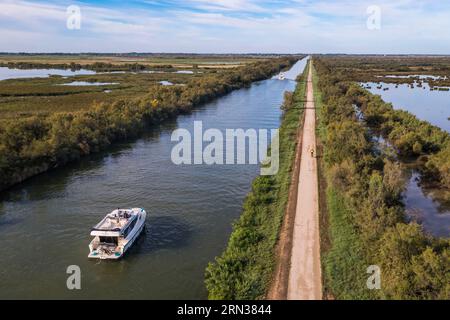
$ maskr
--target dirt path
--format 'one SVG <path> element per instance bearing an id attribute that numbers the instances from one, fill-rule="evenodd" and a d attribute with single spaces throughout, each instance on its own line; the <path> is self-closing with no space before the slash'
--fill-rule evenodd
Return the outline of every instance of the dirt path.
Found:
<path id="1" fill-rule="evenodd" d="M 294 164 L 293 164 L 291 180 L 286 211 L 281 228 L 276 249 L 277 260 L 272 281 L 266 297 L 269 300 L 286 300 L 287 296 L 292 246 L 292 237 L 294 226 L 294 220 L 296 215 L 297 199 L 298 181 L 300 169 L 301 149 L 301 142 L 303 134 L 304 113 L 301 114 L 299 121 L 300 123 L 296 137 L 298 143 L 296 147 Z"/>
<path id="2" fill-rule="evenodd" d="M 291 258 L 288 287 L 287 298 L 293 300 L 316 299 L 322 299 L 322 293 L 320 255 L 319 220 L 318 191 L 317 164 L 316 158 L 315 119 L 314 98 L 312 84 L 312 73 L 310 69 L 307 86 L 307 100 L 303 130 L 302 147 L 299 178 L 296 210 L 293 234 Z M 314 153 L 312 157 L 311 153 L 312 149 Z"/>

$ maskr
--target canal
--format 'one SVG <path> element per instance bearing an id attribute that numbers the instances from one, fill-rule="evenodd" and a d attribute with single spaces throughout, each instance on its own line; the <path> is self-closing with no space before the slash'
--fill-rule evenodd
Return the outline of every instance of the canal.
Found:
<path id="1" fill-rule="evenodd" d="M 193 121 L 202 121 L 204 129 L 215 128 L 220 130 L 240 128 L 271 129 L 279 127 L 283 92 L 295 89 L 295 80 L 268 79 L 258 82 L 198 108 L 193 112 L 154 128 L 138 140 L 116 145 L 105 152 L 86 157 L 79 162 L 35 177 L 11 189 L 0 194 L 0 298 L 27 298 L 50 299 L 54 298 L 95 299 L 203 299 L 207 294 L 203 283 L 205 266 L 225 248 L 231 229 L 231 224 L 240 214 L 243 201 L 259 171 L 259 165 L 174 165 L 171 160 L 171 150 L 175 143 L 171 141 L 171 133 L 178 128 L 193 130 Z M 145 233 L 123 260 L 113 262 L 87 259 L 90 228 L 116 207 L 144 207 L 148 214 Z M 81 290 L 68 290 L 66 284 L 67 277 L 66 270 L 72 264 L 81 268 Z M 306 58 L 292 67 L 296 74 L 302 72 L 306 64 Z M 295 79 L 291 71 L 290 78 Z"/>

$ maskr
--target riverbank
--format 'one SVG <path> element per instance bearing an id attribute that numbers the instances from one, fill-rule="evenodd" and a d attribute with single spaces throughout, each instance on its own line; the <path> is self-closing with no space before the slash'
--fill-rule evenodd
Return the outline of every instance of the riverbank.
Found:
<path id="1" fill-rule="evenodd" d="M 145 98 L 122 100 L 109 104 L 94 105 L 90 110 L 71 113 L 58 113 L 45 117 L 36 116 L 2 123 L 0 130 L 0 175 L 2 179 L 0 183 L 0 191 L 12 186 L 38 174 L 80 159 L 81 157 L 104 149 L 115 142 L 137 137 L 141 134 L 146 127 L 160 123 L 181 113 L 188 113 L 195 107 L 237 89 L 249 86 L 252 82 L 266 79 L 278 72 L 293 65 L 297 60 L 293 58 L 278 58 L 244 66 L 235 70 L 225 71 L 219 74 L 211 74 L 204 78 L 191 80 L 186 86 L 152 86 Z"/>
<path id="2" fill-rule="evenodd" d="M 275 252 L 275 266 L 272 278 L 267 294 L 265 298 L 269 300 L 283 300 L 287 299 L 288 286 L 293 237 L 294 223 L 296 213 L 297 203 L 298 187 L 302 146 L 303 126 L 305 113 L 302 109 L 299 115 L 299 123 L 296 138 L 295 158 L 292 166 L 287 204 L 286 205 L 286 210 L 280 230 Z M 303 100 L 306 100 L 306 86 L 303 87 L 298 84 L 300 90 L 304 89 L 304 93 L 300 92 L 299 96 L 303 94 Z M 310 62 L 304 72 L 309 72 Z M 300 108 L 304 104 L 297 102 Z"/>
<path id="3" fill-rule="evenodd" d="M 255 179 L 252 185 L 252 190 L 248 195 L 244 203 L 241 217 L 233 224 L 233 230 L 226 249 L 214 262 L 209 264 L 206 270 L 206 277 L 205 281 L 209 299 L 261 299 L 265 297 L 269 288 L 275 265 L 275 248 L 278 241 L 281 225 L 286 211 L 296 150 L 298 132 L 303 111 L 306 83 L 307 68 L 305 68 L 293 94 L 286 94 L 283 108 L 284 112 L 279 132 L 280 142 L 280 167 L 278 173 L 273 176 L 260 176 Z"/>
<path id="4" fill-rule="evenodd" d="M 364 113 L 365 121 L 360 121 L 355 106 L 361 101 L 360 86 L 344 80 L 346 75 L 330 66 L 324 58 L 314 60 L 319 81 L 315 86 L 322 96 L 323 102 L 319 107 L 319 134 L 324 145 L 323 164 L 327 187 L 326 193 L 328 222 L 329 248 L 323 248 L 324 281 L 327 294 L 337 299 L 448 299 L 450 240 L 446 239 L 436 239 L 426 235 L 417 223 L 406 223 L 402 195 L 404 185 L 401 168 L 397 161 L 388 153 L 376 151 L 370 130 L 366 125 L 368 114 Z M 381 288 L 372 291 L 367 285 L 369 266 L 377 266 L 381 272 Z M 414 121 L 409 125 L 401 120 L 407 117 L 401 117 L 393 128 L 413 129 Z M 366 105 L 377 106 L 367 93 L 362 96 L 366 98 Z M 440 133 L 435 136 L 422 137 L 438 144 Z M 386 116 L 390 111 L 385 109 L 384 112 L 372 112 L 374 117 Z M 378 122 L 384 126 L 390 121 L 386 119 Z M 413 150 L 407 147 L 403 150 Z"/>

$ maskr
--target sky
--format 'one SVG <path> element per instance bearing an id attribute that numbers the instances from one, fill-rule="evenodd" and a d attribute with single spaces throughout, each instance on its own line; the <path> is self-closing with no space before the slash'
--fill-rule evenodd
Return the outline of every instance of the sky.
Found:
<path id="1" fill-rule="evenodd" d="M 66 1 L 44 0 L 40 1 L 0 0 L 0 52 L 178 52 L 201 53 L 339 53 L 410 54 L 450 54 L 450 1 L 434 0 L 218 0 L 154 0 L 110 1 L 98 0 Z"/>

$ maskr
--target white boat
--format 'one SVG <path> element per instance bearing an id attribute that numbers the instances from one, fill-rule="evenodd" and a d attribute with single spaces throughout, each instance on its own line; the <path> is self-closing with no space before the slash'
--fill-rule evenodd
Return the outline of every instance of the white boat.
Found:
<path id="1" fill-rule="evenodd" d="M 282 71 L 278 76 L 278 79 L 281 80 L 285 80 L 285 75 Z"/>
<path id="2" fill-rule="evenodd" d="M 89 245 L 90 252 L 88 256 L 90 258 L 103 259 L 120 259 L 133 244 L 141 233 L 145 226 L 146 212 L 143 208 L 134 208 L 132 209 L 117 209 L 111 212 L 92 229 L 90 235 L 94 237 L 94 238 Z"/>

